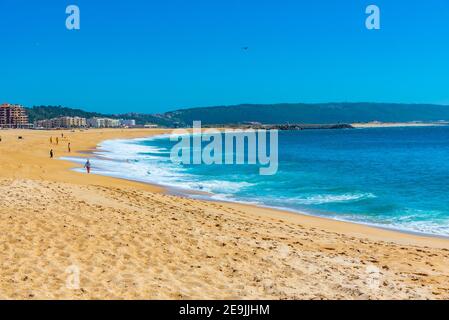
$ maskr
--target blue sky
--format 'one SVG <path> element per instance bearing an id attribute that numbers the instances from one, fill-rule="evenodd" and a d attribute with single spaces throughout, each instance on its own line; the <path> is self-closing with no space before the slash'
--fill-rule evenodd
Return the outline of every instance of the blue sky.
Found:
<path id="1" fill-rule="evenodd" d="M 0 0 L 0 102 L 20 103 L 26 105 L 62 105 L 103 112 L 162 112 L 183 107 L 251 103 L 355 101 L 431 103 L 449 104 L 449 0 L 412 1 L 396 0 L 347 1 L 337 0 L 293 1 L 273 0 L 165 0 L 156 1 L 130 0 L 126 1 L 86 0 L 56 1 Z M 81 11 L 81 31 L 70 31 L 65 28 L 65 7 L 70 4 L 77 4 Z M 375 31 L 365 29 L 365 8 L 371 3 L 381 8 L 381 30 Z"/>

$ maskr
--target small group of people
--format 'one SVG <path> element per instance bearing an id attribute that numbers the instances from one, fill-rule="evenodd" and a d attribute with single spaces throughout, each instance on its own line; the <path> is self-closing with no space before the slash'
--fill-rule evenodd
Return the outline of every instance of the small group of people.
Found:
<path id="1" fill-rule="evenodd" d="M 55 141 L 56 146 L 57 145 L 59 145 L 59 137 L 55 137 L 55 138 L 53 141 L 53 136 L 51 136 L 50 139 L 50 144 L 54 144 L 52 143 Z M 72 143 L 68 142 L 67 147 L 69 154 L 71 151 L 71 144 Z M 64 135 L 65 134 L 61 133 L 61 138 L 64 139 Z"/>
<path id="2" fill-rule="evenodd" d="M 91 164 L 89 159 L 88 158 L 84 166 L 84 167 L 89 175 L 90 172 L 91 170 Z M 51 159 L 54 158 L 54 150 L 52 149 L 50 149 L 49 154 Z M 67 150 L 70 154 L 71 152 L 71 142 L 68 142 L 67 146 Z M 56 137 L 55 139 L 56 145 L 59 145 L 59 137 Z M 53 144 L 53 138 L 51 135 L 50 140 L 50 144 Z M 62 132 L 61 134 L 61 138 L 64 138 L 64 134 Z"/>
<path id="3" fill-rule="evenodd" d="M 85 168 L 87 173 L 90 174 L 91 168 L 91 164 L 89 159 L 88 158 L 85 164 L 84 163 L 84 168 Z M 54 156 L 54 152 L 52 148 L 50 151 L 50 158 L 53 158 Z"/>
<path id="4" fill-rule="evenodd" d="M 67 146 L 67 150 L 70 154 L 71 152 L 71 144 L 72 143 L 68 142 Z M 54 152 L 52 148 L 50 151 L 50 158 L 53 158 L 54 156 Z M 59 139 L 57 136 L 55 140 L 56 145 L 59 145 Z M 50 137 L 50 144 L 53 144 L 53 137 Z M 61 134 L 62 136 L 63 138 L 63 134 Z"/>

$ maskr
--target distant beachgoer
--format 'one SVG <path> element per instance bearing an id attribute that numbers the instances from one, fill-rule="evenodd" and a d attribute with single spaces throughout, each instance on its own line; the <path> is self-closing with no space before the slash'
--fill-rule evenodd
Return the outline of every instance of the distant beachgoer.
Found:
<path id="1" fill-rule="evenodd" d="M 50 158 L 53 158 L 54 154 L 53 153 L 53 149 L 51 149 L 50 152 Z"/>
<path id="2" fill-rule="evenodd" d="M 68 146 L 68 151 L 70 154 L 71 150 L 71 144 L 69 141 Z"/>
<path id="3" fill-rule="evenodd" d="M 60 138 L 56 137 L 56 142 L 57 146 L 59 143 L 59 139 Z"/>
<path id="4" fill-rule="evenodd" d="M 53 140 L 51 136 L 50 138 L 50 144 L 54 143 L 53 142 Z"/>
<path id="5" fill-rule="evenodd" d="M 88 159 L 85 164 L 84 166 L 86 169 L 88 174 L 90 173 L 91 165 L 89 159 Z"/>

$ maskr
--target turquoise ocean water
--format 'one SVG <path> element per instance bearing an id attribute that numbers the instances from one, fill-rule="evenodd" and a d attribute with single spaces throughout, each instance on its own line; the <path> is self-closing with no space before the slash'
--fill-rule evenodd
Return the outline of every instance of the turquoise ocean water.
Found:
<path id="1" fill-rule="evenodd" d="M 406 127 L 344 130 L 279 131 L 279 171 L 273 176 L 259 176 L 259 167 L 252 165 L 182 165 L 172 163 L 169 158 L 171 147 L 177 142 L 171 142 L 167 136 L 130 140 L 112 140 L 103 142 L 96 151 L 97 158 L 92 160 L 93 170 L 97 173 L 164 185 L 174 188 L 180 192 L 194 190 L 211 193 L 207 197 L 217 200 L 247 202 L 266 206 L 282 208 L 337 219 L 351 221 L 407 231 L 449 236 L 449 127 Z"/>

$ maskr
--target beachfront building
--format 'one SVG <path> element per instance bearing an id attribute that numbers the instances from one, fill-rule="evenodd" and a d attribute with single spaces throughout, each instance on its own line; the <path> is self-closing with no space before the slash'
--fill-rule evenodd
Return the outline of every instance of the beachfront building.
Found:
<path id="1" fill-rule="evenodd" d="M 87 123 L 89 127 L 96 128 L 116 128 L 121 126 L 120 120 L 116 119 L 104 118 L 99 118 L 95 117 L 93 118 L 87 119 Z"/>
<path id="2" fill-rule="evenodd" d="M 23 106 L 10 104 L 5 103 L 5 104 L 0 105 L 0 128 L 28 128 L 32 126 L 28 121 L 28 117 L 25 109 Z"/>
<path id="3" fill-rule="evenodd" d="M 47 124 L 49 124 L 51 120 L 38 120 L 34 122 L 35 129 L 36 128 L 49 128 L 51 127 Z"/>
<path id="4" fill-rule="evenodd" d="M 120 122 L 121 126 L 126 127 L 135 127 L 136 125 L 136 121 L 132 119 L 121 119 Z"/>
<path id="5" fill-rule="evenodd" d="M 52 120 L 50 119 L 46 119 L 42 120 L 38 120 L 34 122 L 35 129 L 36 128 L 43 128 L 48 129 L 52 128 Z"/>
<path id="6" fill-rule="evenodd" d="M 120 120 L 116 119 L 105 119 L 106 128 L 113 128 L 120 127 L 121 125 Z"/>
<path id="7" fill-rule="evenodd" d="M 35 122 L 35 127 L 38 128 L 52 129 L 61 128 L 82 128 L 87 126 L 87 121 L 85 118 L 77 117 L 59 117 L 57 118 L 41 120 Z"/>
<path id="8" fill-rule="evenodd" d="M 56 119 L 56 123 L 59 127 L 64 128 L 75 128 L 86 127 L 87 125 L 87 121 L 85 118 L 77 117 L 61 117 Z"/>
<path id="9" fill-rule="evenodd" d="M 91 118 L 87 119 L 87 123 L 89 127 L 96 128 L 103 128 L 105 127 L 105 123 L 104 118 L 99 118 L 93 117 L 95 118 Z"/>

